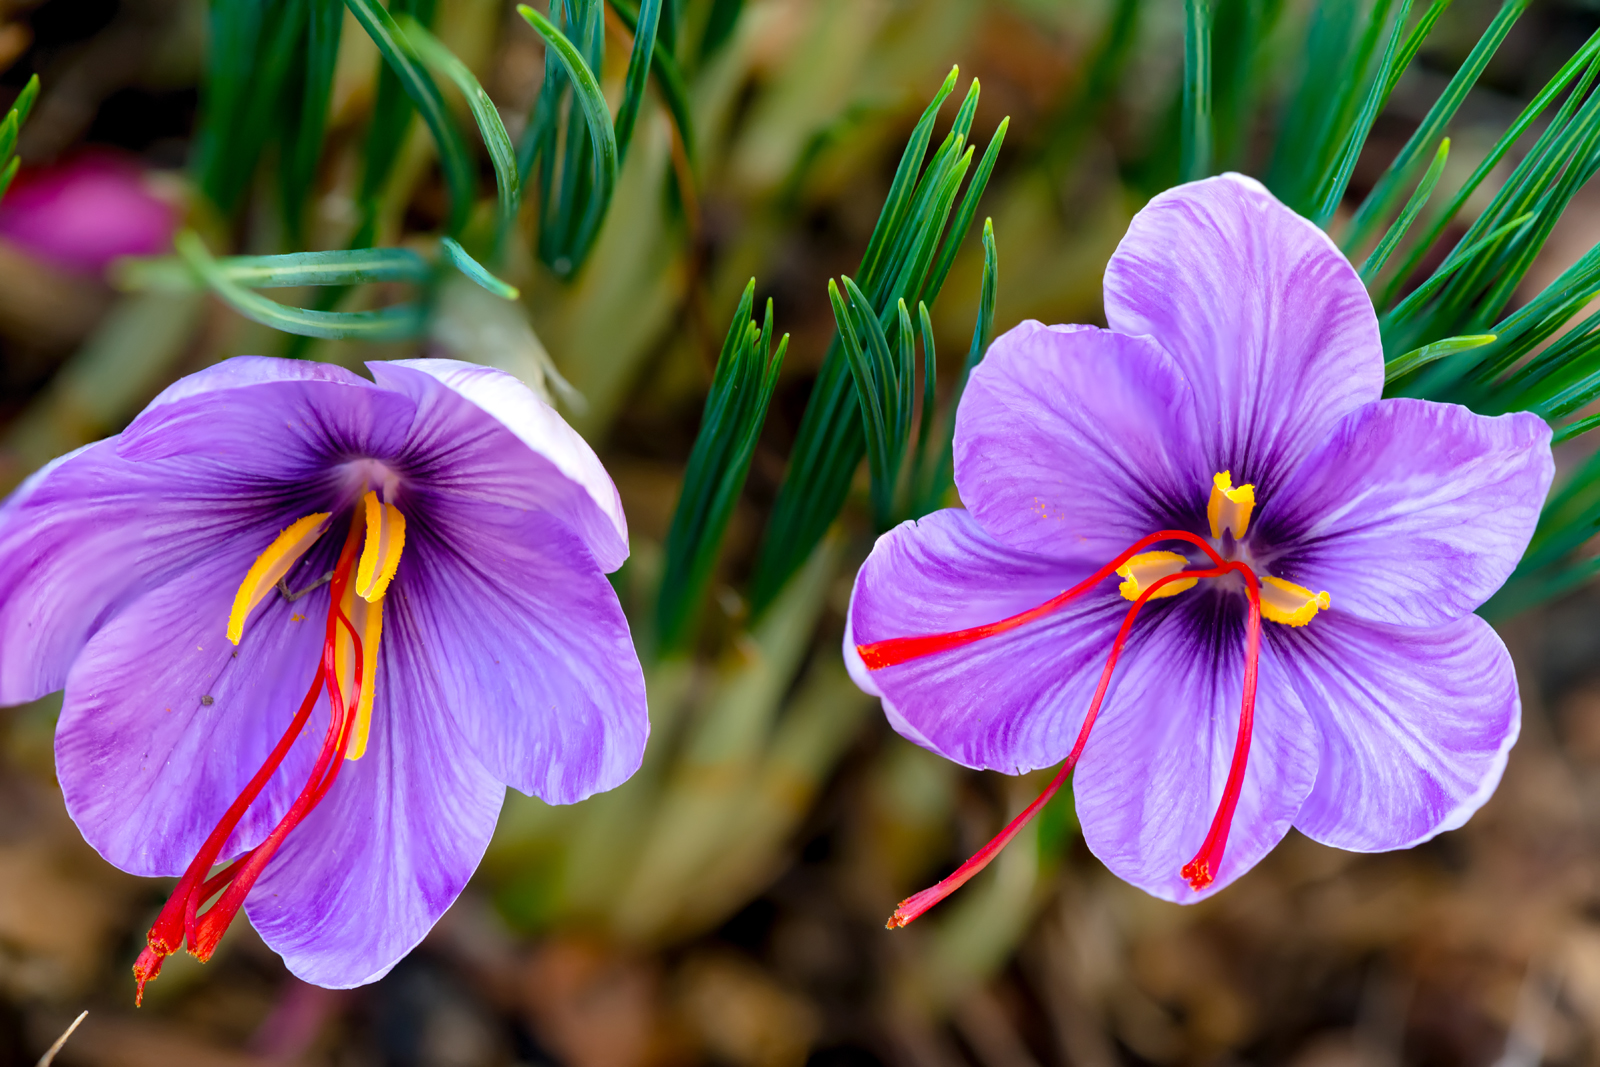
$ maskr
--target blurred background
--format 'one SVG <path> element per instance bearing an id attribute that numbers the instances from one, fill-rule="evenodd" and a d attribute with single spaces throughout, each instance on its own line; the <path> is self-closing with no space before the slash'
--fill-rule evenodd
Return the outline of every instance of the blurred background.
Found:
<path id="1" fill-rule="evenodd" d="M 511 794 L 484 868 L 426 942 L 374 986 L 327 991 L 296 981 L 242 921 L 208 966 L 175 956 L 135 1012 L 129 967 L 170 885 L 120 875 L 85 846 L 62 810 L 50 749 L 59 697 L 0 713 L 0 1067 L 32 1063 L 81 1009 L 91 1012 L 58 1061 L 87 1066 L 384 1065 L 1102 1067 L 1119 1064 L 1514 1065 L 1600 1063 L 1600 594 L 1584 585 L 1499 622 L 1521 670 L 1525 726 L 1498 794 L 1466 827 L 1406 853 L 1356 857 L 1292 835 L 1261 866 L 1218 897 L 1187 909 L 1157 901 L 1109 876 L 1081 843 L 1066 790 L 985 874 L 907 931 L 882 928 L 897 900 L 950 872 L 1048 780 L 966 772 L 900 739 L 845 675 L 837 654 L 851 578 L 881 523 L 865 467 L 786 567 L 761 554 L 834 328 L 827 279 L 856 271 L 919 115 L 957 63 L 961 74 L 932 131 L 938 146 L 974 76 L 982 83 L 965 141 L 1005 140 L 971 222 L 951 226 L 947 279 L 930 303 L 940 398 L 953 395 L 968 347 L 1022 319 L 1100 323 L 1100 272 L 1136 209 L 1178 178 L 1185 26 L 1181 0 L 693 0 L 667 5 L 649 88 L 592 241 L 554 233 L 570 202 L 526 191 L 519 221 L 496 220 L 496 170 L 452 81 L 440 95 L 471 165 L 454 170 L 351 9 L 309 0 L 3 0 L 0 4 L 0 105 L 37 75 L 42 88 L 16 143 L 22 166 L 0 206 L 0 490 L 59 453 L 116 431 L 174 378 L 240 352 L 359 363 L 427 351 L 499 366 L 546 390 L 597 449 L 621 489 L 634 557 L 616 579 L 646 657 L 654 732 L 645 770 L 624 789 L 563 810 Z M 677 617 L 657 606 L 675 565 L 669 535 L 730 317 L 749 278 L 790 342 L 750 451 L 748 479 Z M 172 255 L 184 227 L 219 256 L 385 246 L 433 259 L 446 231 L 521 293 L 513 300 L 446 270 L 427 279 L 273 292 L 284 304 L 342 314 L 416 305 L 409 333 L 309 337 L 252 320 Z M 1257 120 L 1293 93 L 1314 4 L 1300 0 L 1227 0 L 1217 5 L 1214 169 L 1267 167 L 1277 127 Z M 1538 0 L 1515 22 L 1453 117 L 1445 185 L 1457 185 L 1600 23 L 1600 8 L 1581 0 Z M 519 146 L 552 83 L 540 34 L 502 0 L 393 0 L 470 69 Z M 1371 188 L 1496 16 L 1497 4 L 1455 0 L 1396 85 L 1356 164 L 1347 203 Z M 1513 308 L 1600 241 L 1600 191 L 1578 188 L 1516 294 Z M 600 4 L 604 39 L 585 46 L 614 111 L 623 95 L 636 10 Z M 990 330 L 977 335 L 987 217 L 999 263 Z M 1322 3 L 1359 31 L 1372 5 Z M 1478 194 L 1449 225 L 1458 236 L 1488 201 Z M 1580 438 L 1560 453 L 1568 470 L 1592 451 Z M 566 111 L 561 145 L 582 144 Z"/>

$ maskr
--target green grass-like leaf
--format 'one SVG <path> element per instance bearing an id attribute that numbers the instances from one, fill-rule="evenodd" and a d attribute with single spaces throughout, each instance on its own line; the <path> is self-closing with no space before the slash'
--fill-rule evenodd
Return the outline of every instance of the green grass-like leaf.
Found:
<path id="1" fill-rule="evenodd" d="M 646 82 L 650 72 L 662 6 L 662 0 L 644 0 L 633 28 L 634 38 L 624 85 L 624 92 L 614 125 L 618 148 L 619 160 L 624 159 L 643 102 Z"/>
<path id="2" fill-rule="evenodd" d="M 489 292 L 508 300 L 517 300 L 520 294 L 517 288 L 499 279 L 473 257 L 454 238 L 444 237 L 441 241 L 442 248 L 453 265 L 467 277 Z"/>
<path id="3" fill-rule="evenodd" d="M 342 0 L 307 0 L 309 6 L 302 63 L 299 100 L 294 110 L 294 121 L 280 147 L 279 173 L 281 194 L 286 222 L 291 235 L 298 237 L 302 231 L 306 201 L 315 182 L 322 151 L 343 23 L 344 7 Z"/>
<path id="4" fill-rule="evenodd" d="M 939 107 L 953 92 L 958 71 L 952 70 L 913 130 L 855 279 L 887 340 L 899 332 L 898 305 L 903 299 L 908 307 L 919 301 L 932 305 L 964 232 L 949 224 L 969 224 L 989 172 L 981 162 L 958 213 L 952 215 L 962 179 L 970 170 L 973 152 L 966 144 L 979 97 L 976 80 L 969 90 L 946 138 L 923 167 Z M 810 553 L 844 505 L 855 470 L 868 449 L 862 422 L 862 404 L 842 340 L 837 335 L 826 356 L 799 428 L 786 477 L 778 493 L 756 565 L 751 594 L 755 610 L 761 612 Z M 1006 127 L 1003 123 L 984 158 L 990 167 Z M 880 521 L 884 513 L 881 497 L 873 512 Z"/>
<path id="5" fill-rule="evenodd" d="M 1207 176 L 1211 171 L 1212 143 L 1211 84 L 1213 9 L 1212 0 L 1185 0 L 1185 55 L 1182 112 L 1182 148 L 1180 172 L 1183 181 L 1193 181 Z"/>
<path id="6" fill-rule="evenodd" d="M 357 312 L 330 312 L 291 307 L 263 297 L 231 279 L 192 231 L 182 231 L 174 238 L 174 246 L 181 258 L 217 296 L 242 315 L 262 324 L 287 333 L 331 339 L 402 340 L 419 336 L 425 324 L 425 314 L 420 305 L 410 303 L 378 310 Z"/>
<path id="7" fill-rule="evenodd" d="M 1515 23 L 1527 7 L 1530 0 L 1505 0 L 1499 12 L 1401 150 L 1386 168 L 1356 212 L 1351 224 L 1351 244 L 1359 244 L 1387 212 L 1415 163 L 1430 147 L 1456 112 Z"/>
<path id="8" fill-rule="evenodd" d="M 1450 143 L 1449 137 L 1442 139 L 1433 161 L 1399 216 L 1360 267 L 1359 272 L 1364 283 L 1371 284 L 1408 231 L 1410 227 L 1429 199 L 1445 167 L 1448 158 Z"/>
<path id="9" fill-rule="evenodd" d="M 1390 30 L 1384 52 L 1359 113 L 1345 136 L 1344 143 L 1322 182 L 1312 216 L 1317 223 L 1325 226 L 1342 199 L 1359 156 L 1379 112 L 1387 101 L 1389 92 L 1398 78 L 1398 60 L 1397 47 L 1411 8 L 1412 0 L 1401 0 L 1399 11 Z M 1382 19 L 1374 19 L 1372 29 L 1376 30 Z"/>
<path id="10" fill-rule="evenodd" d="M 463 95 L 476 122 L 495 173 L 502 230 L 514 221 L 520 204 L 521 184 L 515 148 L 495 105 L 467 66 L 415 19 L 405 16 L 398 23 L 410 44 L 423 61 L 450 80 Z"/>
<path id="11" fill-rule="evenodd" d="M 454 236 L 465 226 L 475 192 L 475 170 L 460 133 L 449 114 L 437 85 L 422 64 L 419 57 L 390 13 L 374 0 L 346 0 L 346 5 L 378 48 L 379 52 L 430 130 L 436 143 L 450 198 L 450 210 L 446 230 Z"/>
<path id="12" fill-rule="evenodd" d="M 615 129 L 605 100 L 589 62 L 569 38 L 546 17 L 524 3 L 516 11 L 540 34 L 557 63 L 549 66 L 520 164 L 525 171 L 537 157 L 541 160 L 541 195 L 544 200 L 540 238 L 540 255 L 560 276 L 571 276 L 583 262 L 596 235 L 615 188 L 619 159 Z M 563 83 L 572 87 L 577 113 L 583 117 L 583 136 L 577 136 L 577 127 L 569 127 L 559 173 L 555 156 L 558 97 Z M 594 16 L 599 10 L 597 3 L 586 9 L 590 16 L 581 26 L 592 51 L 598 55 L 600 36 Z M 588 151 L 593 156 L 588 167 L 581 165 L 581 153 Z M 551 77 L 558 66 L 561 77 Z"/>
<path id="13" fill-rule="evenodd" d="M 1497 339 L 1497 334 L 1487 334 L 1452 337 L 1420 347 L 1385 363 L 1385 383 L 1393 382 L 1431 363 L 1457 353 L 1488 345 Z"/>
<path id="14" fill-rule="evenodd" d="M 773 349 L 773 305 L 768 300 L 763 325 L 758 329 L 751 320 L 755 283 L 753 278 L 746 288 L 731 323 L 718 362 L 667 539 L 665 567 L 657 604 L 657 630 L 663 654 L 681 651 L 692 639 L 694 617 L 702 602 L 736 504 L 745 482 L 788 344 L 787 334 Z"/>

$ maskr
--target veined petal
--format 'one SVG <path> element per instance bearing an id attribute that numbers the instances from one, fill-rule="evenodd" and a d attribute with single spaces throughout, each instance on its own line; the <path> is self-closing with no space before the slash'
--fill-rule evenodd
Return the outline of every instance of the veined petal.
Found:
<path id="1" fill-rule="evenodd" d="M 219 553 L 247 544 L 251 553 L 228 582 L 236 591 L 254 556 L 268 548 L 276 533 L 309 513 L 331 511 L 349 501 L 338 468 L 353 455 L 382 455 L 397 450 L 416 410 L 410 401 L 336 368 L 296 361 L 237 357 L 172 385 L 123 434 L 78 451 L 39 472 L 0 509 L 0 704 L 30 700 L 63 685 L 73 658 L 122 605 Z"/>
<path id="2" fill-rule="evenodd" d="M 1532 535 L 1554 473 L 1548 425 L 1528 412 L 1487 418 L 1460 406 L 1412 399 L 1387 399 L 1367 405 L 1345 417 L 1272 499 L 1263 512 L 1259 536 L 1286 553 L 1272 565 L 1294 583 L 1330 591 L 1335 609 L 1374 621 L 1413 626 L 1436 626 L 1472 611 L 1500 587 L 1518 563 Z"/>
<path id="3" fill-rule="evenodd" d="M 951 508 L 902 525 L 881 536 L 856 579 L 845 637 L 844 656 L 854 678 L 865 690 L 881 696 L 890 723 L 905 737 L 965 766 L 1016 774 L 1059 763 L 1072 749 L 1114 634 L 1127 608 L 1114 578 L 1053 614 L 997 636 L 869 672 L 855 646 L 897 637 L 948 632 L 998 621 L 1034 607 L 1081 581 L 1091 570 L 1004 546 L 989 536 L 967 512 Z"/>
<path id="4" fill-rule="evenodd" d="M 1078 816 L 1088 847 L 1119 877 L 1163 899 L 1186 904 L 1211 895 L 1247 872 L 1285 836 L 1318 776 L 1318 731 L 1270 643 L 1263 639 L 1252 740 L 1242 790 L 1215 882 L 1195 892 L 1179 873 L 1205 840 L 1225 787 L 1237 741 L 1245 660 L 1244 601 L 1232 592 L 1200 590 L 1146 610 L 1132 636 L 1073 780 Z"/>
<path id="5" fill-rule="evenodd" d="M 251 923 L 297 977 L 325 987 L 347 988 L 377 980 L 416 945 L 460 893 L 483 856 L 503 802 L 504 786 L 479 764 L 445 709 L 454 696 L 439 686 L 431 664 L 408 654 L 420 637 L 410 629 L 415 620 L 395 610 L 386 621 L 369 746 L 363 759 L 346 763 L 324 801 L 289 834 L 244 904 Z"/>
<path id="6" fill-rule="evenodd" d="M 281 737 L 303 700 L 321 653 L 329 587 L 324 586 L 292 604 L 276 595 L 258 607 L 243 643 L 235 648 L 224 633 L 234 585 L 251 558 L 244 546 L 224 552 L 129 603 L 95 634 L 72 666 L 56 736 L 56 767 L 68 811 L 90 844 L 108 860 L 129 873 L 150 876 L 178 876 Z M 327 719 L 325 695 L 320 709 L 224 849 L 225 858 L 257 844 L 283 814 L 310 772 Z M 338 544 L 326 539 L 312 549 L 301 566 L 315 574 L 330 566 Z"/>
<path id="7" fill-rule="evenodd" d="M 1500 779 L 1520 725 L 1520 704 L 1512 659 L 1490 625 L 1471 613 L 1432 629 L 1386 625 L 1349 616 L 1336 607 L 1302 630 L 1272 632 L 1272 642 L 1289 680 L 1320 726 L 1321 750 L 1317 783 L 1294 823 L 1313 839 L 1340 848 L 1361 852 L 1406 848 L 1464 824 L 1489 798 Z"/>
<path id="8" fill-rule="evenodd" d="M 72 664 L 90 638 L 129 602 L 198 566 L 227 558 L 232 573 L 205 572 L 228 586 L 217 625 L 226 626 L 230 602 L 255 557 L 272 543 L 275 535 L 328 499 L 312 479 L 287 488 L 229 486 L 233 476 L 205 458 L 135 464 L 117 455 L 115 438 L 86 448 L 39 473 L 0 512 L 0 704 L 20 703 L 63 687 Z"/>
<path id="9" fill-rule="evenodd" d="M 1252 178 L 1229 174 L 1176 187 L 1157 196 L 1137 214 L 1105 271 L 1105 308 L 1109 327 L 1120 333 L 1151 336 L 1174 358 L 1194 391 L 1205 475 L 1230 469 L 1236 484 L 1255 483 L 1259 497 L 1267 498 L 1342 416 L 1382 394 L 1383 356 L 1375 312 L 1356 271 L 1321 229 L 1288 209 Z"/>
<path id="10" fill-rule="evenodd" d="M 423 359 L 368 364 L 378 383 L 414 400 L 420 412 L 407 444 L 413 455 L 431 450 L 448 457 L 449 471 L 436 466 L 435 486 L 476 498 L 517 507 L 544 509 L 561 518 L 582 538 L 605 572 L 617 569 L 628 556 L 627 526 L 616 488 L 591 448 L 554 410 L 516 378 L 499 370 L 452 360 Z"/>
<path id="11" fill-rule="evenodd" d="M 356 456 L 386 456 L 398 451 L 415 412 L 409 400 L 339 367 L 305 361 L 240 355 L 177 381 L 161 393 L 118 438 L 118 453 L 137 462 L 182 458 L 231 476 L 237 489 L 250 489 L 259 480 L 279 484 Z"/>
<path id="12" fill-rule="evenodd" d="M 1200 459 L 1193 396 L 1173 359 L 1151 340 L 1084 326 L 1047 326 L 1028 321 L 998 338 L 973 373 L 958 410 L 955 434 L 955 477 L 964 503 L 990 535 L 1015 548 L 1099 565 L 1151 531 L 1167 527 L 1179 515 L 1203 516 L 1212 473 Z"/>
<path id="13" fill-rule="evenodd" d="M 642 671 L 617 595 L 578 536 L 550 514 L 479 505 L 463 511 L 425 497 L 409 529 L 410 545 L 385 603 L 385 648 L 430 672 L 432 688 L 441 695 L 433 713 L 449 715 L 479 762 L 502 782 L 552 803 L 571 803 L 624 782 L 640 765 L 649 728 Z"/>

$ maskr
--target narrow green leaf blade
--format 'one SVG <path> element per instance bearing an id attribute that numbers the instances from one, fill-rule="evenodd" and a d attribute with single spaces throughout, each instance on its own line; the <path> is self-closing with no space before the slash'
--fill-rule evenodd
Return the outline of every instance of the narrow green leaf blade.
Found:
<path id="1" fill-rule="evenodd" d="M 1185 36 L 1181 175 L 1184 182 L 1197 180 L 1210 174 L 1212 137 L 1211 94 L 1212 33 L 1214 14 L 1212 0 L 1185 0 Z"/>
<path id="2" fill-rule="evenodd" d="M 332 339 L 399 340 L 414 338 L 420 334 L 426 321 L 423 310 L 419 305 L 409 304 L 372 311 L 340 313 L 289 307 L 261 296 L 229 279 L 192 231 L 183 231 L 174 240 L 176 251 L 220 298 L 245 317 L 287 333 Z"/>
<path id="3" fill-rule="evenodd" d="M 465 226 L 475 191 L 475 171 L 460 133 L 449 114 L 437 85 L 423 67 L 414 49 L 389 12 L 374 0 L 346 0 L 346 5 L 378 48 L 389 69 L 394 73 L 431 132 L 436 143 L 450 196 L 450 210 L 447 232 L 457 234 Z"/>
<path id="4" fill-rule="evenodd" d="M 410 43 L 423 61 L 454 83 L 465 99 L 477 125 L 495 172 L 501 225 L 506 227 L 516 217 L 521 197 L 521 184 L 515 149 L 497 108 L 468 67 L 452 52 L 417 21 L 407 16 L 399 23 Z"/>
<path id="5" fill-rule="evenodd" d="M 1433 161 L 1399 216 L 1361 266 L 1359 272 L 1364 283 L 1371 284 L 1408 231 L 1410 227 L 1427 202 L 1445 167 L 1449 155 L 1450 139 L 1446 137 L 1442 139 Z"/>
<path id="6" fill-rule="evenodd" d="M 1420 347 L 1385 363 L 1385 384 L 1391 383 L 1420 368 L 1450 355 L 1487 345 L 1497 340 L 1497 334 L 1481 334 L 1452 337 Z"/>
<path id="7" fill-rule="evenodd" d="M 448 236 L 441 239 L 441 245 L 451 262 L 467 277 L 489 292 L 508 300 L 517 300 L 520 294 L 517 288 L 499 279 L 473 257 L 454 239 Z"/>

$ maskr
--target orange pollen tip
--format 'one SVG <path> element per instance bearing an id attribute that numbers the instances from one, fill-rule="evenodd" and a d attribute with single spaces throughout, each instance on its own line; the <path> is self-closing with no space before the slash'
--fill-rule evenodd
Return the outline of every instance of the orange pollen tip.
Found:
<path id="1" fill-rule="evenodd" d="M 1207 862 L 1200 860 L 1195 860 L 1184 866 L 1181 871 L 1182 876 L 1187 880 L 1191 888 L 1197 891 L 1202 890 L 1212 884 L 1214 879 Z"/>

